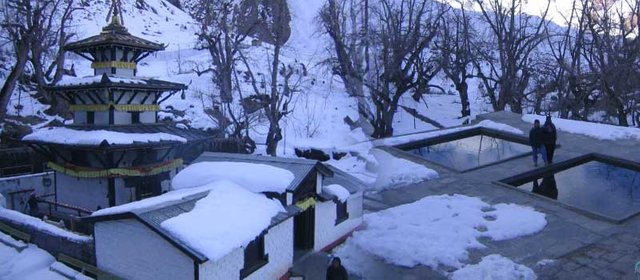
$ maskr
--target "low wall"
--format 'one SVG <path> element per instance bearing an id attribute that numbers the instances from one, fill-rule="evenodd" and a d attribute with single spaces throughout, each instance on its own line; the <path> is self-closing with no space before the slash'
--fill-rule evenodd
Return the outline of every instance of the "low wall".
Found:
<path id="1" fill-rule="evenodd" d="M 87 238 L 87 240 L 74 240 L 38 229 L 32 226 L 23 224 L 17 221 L 4 217 L 0 217 L 0 221 L 17 230 L 27 233 L 31 235 L 30 243 L 34 244 L 56 257 L 60 254 L 64 254 L 83 261 L 89 264 L 96 265 L 93 239 Z"/>
<path id="2" fill-rule="evenodd" d="M 25 205 L 28 199 L 30 193 L 27 192 L 19 194 L 15 193 L 18 192 L 32 189 L 36 191 L 36 196 L 40 196 L 54 193 L 54 176 L 53 172 L 44 172 L 46 173 L 41 173 L 10 177 L 0 178 L 0 194 L 6 198 L 6 208 L 22 212 L 25 212 L 26 208 Z M 47 181 L 51 184 L 46 188 L 44 182 Z M 14 193 L 14 196 L 9 194 Z"/>

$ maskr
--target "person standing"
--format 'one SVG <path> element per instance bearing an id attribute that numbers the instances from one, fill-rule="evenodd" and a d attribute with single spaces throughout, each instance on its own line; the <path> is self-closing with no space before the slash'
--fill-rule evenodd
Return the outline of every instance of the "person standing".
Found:
<path id="1" fill-rule="evenodd" d="M 529 135 L 529 139 L 533 152 L 533 157 L 534 165 L 538 167 L 538 154 L 540 154 L 545 164 L 548 164 L 546 150 L 545 151 L 544 140 L 545 135 L 543 129 L 540 125 L 540 121 L 536 119 L 534 122 L 534 127 L 530 130 Z"/>
<path id="2" fill-rule="evenodd" d="M 544 144 L 547 156 L 547 161 L 550 165 L 553 161 L 554 153 L 556 146 L 557 137 L 557 133 L 556 128 L 552 121 L 551 116 L 547 116 L 544 124 L 543 128 L 545 135 L 544 139 L 546 140 Z"/>
<path id="3" fill-rule="evenodd" d="M 326 279 L 329 280 L 348 280 L 348 274 L 345 268 L 341 265 L 341 261 L 340 258 L 336 257 L 332 259 L 331 264 L 327 269 L 326 275 Z"/>

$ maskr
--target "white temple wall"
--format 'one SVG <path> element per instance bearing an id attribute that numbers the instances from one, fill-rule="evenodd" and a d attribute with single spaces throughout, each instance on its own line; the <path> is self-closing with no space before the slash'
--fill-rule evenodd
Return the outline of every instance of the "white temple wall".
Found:
<path id="1" fill-rule="evenodd" d="M 141 112 L 140 117 L 140 122 L 142 123 L 149 124 L 156 123 L 156 113 L 152 111 L 150 112 Z"/>
<path id="2" fill-rule="evenodd" d="M 363 196 L 361 192 L 350 196 L 347 201 L 347 210 L 349 218 L 336 225 L 335 223 L 337 216 L 336 207 L 336 203 L 333 201 L 320 202 L 316 204 L 315 231 L 314 251 L 319 251 L 335 242 L 339 239 L 344 236 L 357 227 L 362 223 L 362 218 Z"/>
<path id="3" fill-rule="evenodd" d="M 78 111 L 74 112 L 74 124 L 86 124 L 87 120 L 86 118 L 87 112 L 85 111 Z"/>
<path id="4" fill-rule="evenodd" d="M 119 205 L 131 202 L 135 200 L 135 188 L 126 188 L 124 182 L 125 181 L 121 178 L 115 178 L 115 187 L 116 205 Z"/>
<path id="5" fill-rule="evenodd" d="M 96 223 L 94 229 L 94 235 L 97 267 L 126 279 L 194 279 L 194 267 L 193 260 L 150 229 L 133 219 L 110 221 Z"/>
<path id="6" fill-rule="evenodd" d="M 268 256 L 268 263 L 243 279 L 254 279 L 258 280 L 265 279 L 277 279 L 286 274 L 293 263 L 293 217 L 269 229 L 264 238 L 265 246 L 265 252 Z M 229 254 L 214 263 L 210 261 L 200 266 L 200 279 L 239 279 L 240 271 L 244 265 L 244 248 L 237 248 Z"/>
<path id="7" fill-rule="evenodd" d="M 96 210 L 98 206 L 105 208 L 109 206 L 108 196 L 108 181 L 104 178 L 99 179 L 89 178 L 76 178 L 60 173 L 55 173 L 56 181 L 55 179 L 57 197 L 57 201 L 60 202 L 84 208 L 91 211 Z"/>
<path id="8" fill-rule="evenodd" d="M 114 111 L 114 124 L 122 125 L 125 124 L 131 124 L 131 113 L 127 112 L 118 111 Z"/>
<path id="9" fill-rule="evenodd" d="M 109 123 L 109 112 L 107 111 L 101 111 L 99 112 L 95 112 L 94 117 L 94 123 L 97 125 L 108 125 Z"/>
<path id="10" fill-rule="evenodd" d="M 7 208 L 22 212 L 27 210 L 26 204 L 29 197 L 30 193 L 25 191 L 32 189 L 35 190 L 36 195 L 40 196 L 54 193 L 54 188 L 53 184 L 54 180 L 54 176 L 53 172 L 42 173 L 25 175 L 0 178 L 0 193 L 6 200 L 6 204 Z M 51 183 L 48 187 L 44 186 L 44 181 L 46 177 Z M 47 197 L 47 199 L 53 200 L 53 197 Z"/>

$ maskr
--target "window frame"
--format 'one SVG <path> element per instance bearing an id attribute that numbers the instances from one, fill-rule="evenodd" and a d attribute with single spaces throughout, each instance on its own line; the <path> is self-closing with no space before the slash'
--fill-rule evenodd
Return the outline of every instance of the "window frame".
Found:
<path id="1" fill-rule="evenodd" d="M 336 218 L 335 225 L 337 225 L 349 219 L 348 202 L 348 200 L 343 202 L 339 200 L 334 200 L 334 201 L 336 205 Z"/>
<path id="2" fill-rule="evenodd" d="M 247 245 L 244 249 L 243 257 L 244 259 L 244 263 L 243 267 L 240 271 L 240 279 L 244 279 L 256 271 L 268 264 L 269 260 L 269 256 L 265 251 L 265 240 L 266 232 L 263 232 Z M 257 250 L 258 259 L 251 259 L 247 260 L 247 254 L 248 250 Z M 253 247 L 257 245 L 257 248 Z"/>

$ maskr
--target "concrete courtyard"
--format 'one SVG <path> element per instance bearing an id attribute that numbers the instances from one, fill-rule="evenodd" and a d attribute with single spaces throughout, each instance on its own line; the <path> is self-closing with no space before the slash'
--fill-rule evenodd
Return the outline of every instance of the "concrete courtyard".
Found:
<path id="1" fill-rule="evenodd" d="M 469 263 L 477 263 L 484 255 L 499 254 L 534 270 L 539 279 L 635 279 L 634 266 L 640 259 L 640 216 L 635 216 L 619 224 L 581 214 L 564 206 L 559 202 L 537 196 L 526 191 L 495 184 L 500 180 L 535 169 L 530 157 L 522 157 L 497 164 L 462 173 L 438 166 L 394 148 L 379 147 L 397 156 L 417 162 L 437 171 L 440 175 L 438 179 L 410 185 L 402 188 L 367 194 L 365 200 L 365 211 L 373 212 L 403 204 L 410 203 L 430 195 L 459 194 L 478 197 L 488 203 L 513 203 L 529 206 L 545 214 L 548 223 L 544 230 L 534 235 L 496 242 L 486 239 L 480 239 L 487 248 L 471 251 Z M 558 131 L 558 142 L 561 146 L 556 152 L 555 163 L 590 153 L 598 153 L 633 161 L 640 162 L 640 142 L 629 140 L 612 141 L 595 139 L 586 136 Z M 388 264 L 372 256 L 362 256 L 375 264 L 375 269 L 363 277 L 367 279 L 447 279 L 442 273 L 423 266 L 408 268 Z M 305 274 L 306 279 L 323 279 L 328 256 L 321 254 L 314 254 L 297 264 L 294 270 Z M 532 125 L 522 121 L 520 115 L 506 112 L 499 112 L 477 116 L 477 122 L 486 119 L 512 126 L 527 132 Z M 549 264 L 539 265 L 539 260 L 555 260 Z"/>

